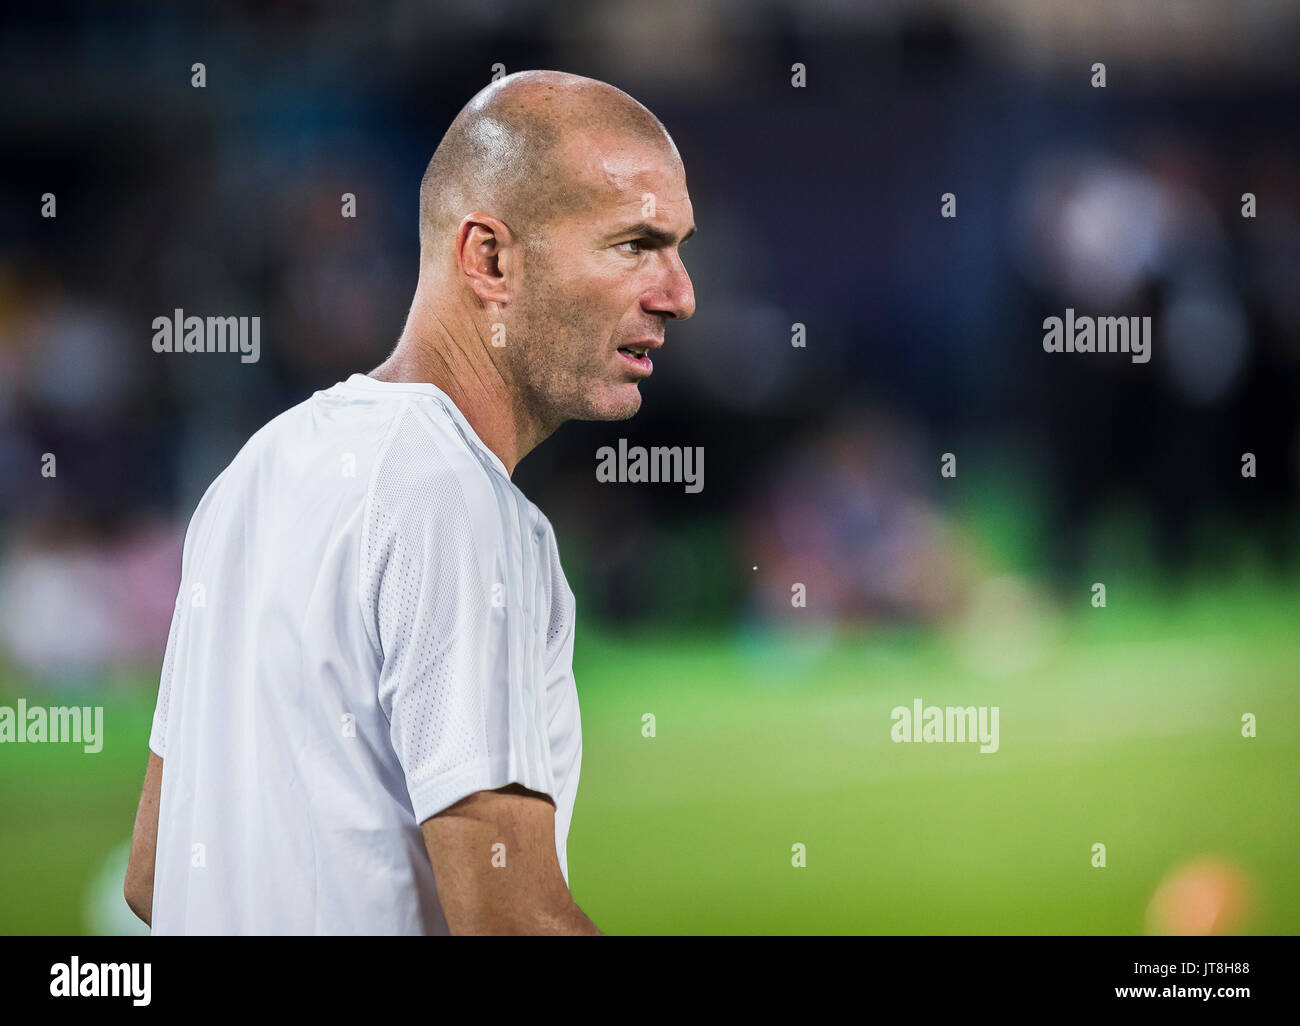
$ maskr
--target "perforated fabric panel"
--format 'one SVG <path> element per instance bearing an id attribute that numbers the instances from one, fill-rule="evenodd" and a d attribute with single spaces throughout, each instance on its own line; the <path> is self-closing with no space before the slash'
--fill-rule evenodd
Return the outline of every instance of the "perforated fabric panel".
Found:
<path id="1" fill-rule="evenodd" d="M 510 492 L 508 479 L 498 483 L 466 451 L 451 460 L 420 411 L 403 411 L 375 471 L 362 554 L 362 605 L 371 610 L 382 659 L 378 698 L 390 718 L 392 746 L 403 769 L 417 816 L 429 815 L 472 791 L 518 782 L 541 793 L 553 790 L 545 728 L 543 685 L 528 668 L 534 664 L 526 609 L 508 587 L 520 558 L 499 512 L 500 492 Z M 493 582 L 506 583 L 506 602 L 493 604 Z"/>
<path id="2" fill-rule="evenodd" d="M 475 669 L 469 645 L 485 637 L 485 621 L 490 599 L 480 588 L 481 571 L 469 509 L 456 476 L 410 414 L 404 414 L 377 472 L 371 499 L 369 529 L 363 556 L 363 599 L 371 604 L 384 659 L 384 683 L 398 704 L 390 710 L 394 745 L 409 779 L 433 779 L 466 764 L 492 756 L 486 731 L 482 689 L 473 678 Z"/>
<path id="3" fill-rule="evenodd" d="M 557 546 L 551 534 L 549 547 L 551 580 L 554 584 L 551 590 L 551 613 L 548 626 L 547 641 L 548 653 L 552 652 L 556 645 L 560 644 L 574 621 L 576 612 L 571 594 L 567 587 L 562 585 L 564 577 Z"/>

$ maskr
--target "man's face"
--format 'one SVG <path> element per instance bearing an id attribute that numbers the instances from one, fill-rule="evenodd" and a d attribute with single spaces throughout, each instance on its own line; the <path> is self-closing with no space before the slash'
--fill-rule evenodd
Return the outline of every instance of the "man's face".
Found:
<path id="1" fill-rule="evenodd" d="M 631 417 L 641 405 L 638 383 L 650 374 L 652 349 L 664 341 L 665 320 L 690 318 L 696 308 L 692 285 L 677 248 L 695 228 L 682 165 L 670 149 L 622 137 L 575 132 L 565 141 L 566 167 L 588 202 L 548 226 L 543 244 L 525 257 L 523 276 L 507 331 L 514 370 L 532 413 L 553 427 L 566 420 L 619 420 Z"/>

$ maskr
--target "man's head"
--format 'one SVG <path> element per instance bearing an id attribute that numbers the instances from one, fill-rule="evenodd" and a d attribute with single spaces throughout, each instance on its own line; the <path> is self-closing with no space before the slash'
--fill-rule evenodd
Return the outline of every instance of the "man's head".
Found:
<path id="1" fill-rule="evenodd" d="M 507 76 L 478 93 L 454 120 L 428 166 L 421 189 L 421 280 L 446 301 L 455 297 L 478 329 L 481 343 L 513 393 L 514 403 L 549 431 L 567 419 L 614 420 L 631 417 L 641 405 L 638 382 L 650 372 L 649 356 L 633 359 L 619 349 L 660 345 L 666 318 L 688 318 L 694 311 L 694 292 L 677 247 L 694 230 L 693 213 L 677 148 L 656 116 L 626 93 L 593 79 L 540 70 Z"/>

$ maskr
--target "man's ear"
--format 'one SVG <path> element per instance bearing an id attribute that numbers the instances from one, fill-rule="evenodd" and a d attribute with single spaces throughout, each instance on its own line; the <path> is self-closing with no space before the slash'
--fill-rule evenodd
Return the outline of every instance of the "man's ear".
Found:
<path id="1" fill-rule="evenodd" d="M 459 225 L 457 239 L 457 260 L 460 273 L 482 302 L 503 304 L 510 301 L 516 286 L 515 277 L 517 266 L 516 251 L 517 241 L 504 222 L 490 214 L 475 211 L 463 218 Z"/>

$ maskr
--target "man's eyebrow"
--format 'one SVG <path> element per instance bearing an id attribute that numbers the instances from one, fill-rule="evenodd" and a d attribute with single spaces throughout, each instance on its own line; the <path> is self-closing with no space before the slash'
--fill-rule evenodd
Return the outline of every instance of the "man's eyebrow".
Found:
<path id="1" fill-rule="evenodd" d="M 675 235 L 653 226 L 645 222 L 638 222 L 611 234 L 609 238 L 616 238 L 622 236 L 638 236 L 648 239 L 657 245 L 664 246 L 672 245 L 676 240 Z M 696 234 L 696 226 L 692 226 L 682 237 L 680 241 L 682 244 Z"/>

